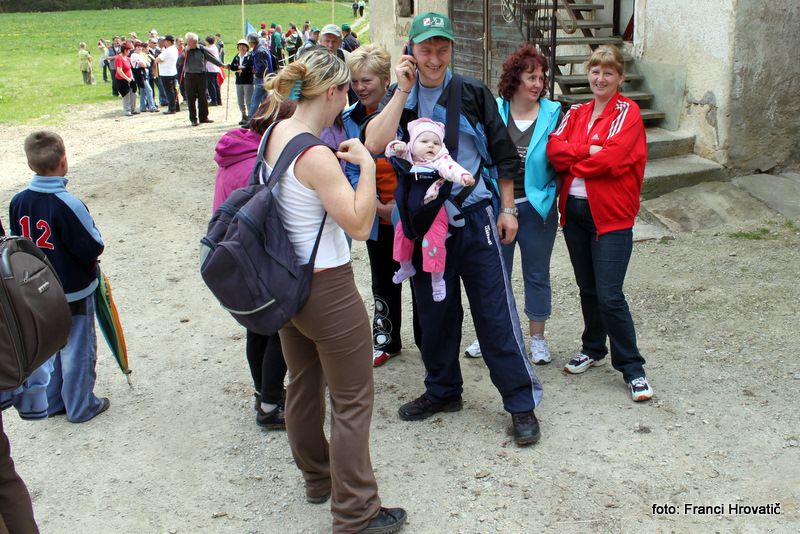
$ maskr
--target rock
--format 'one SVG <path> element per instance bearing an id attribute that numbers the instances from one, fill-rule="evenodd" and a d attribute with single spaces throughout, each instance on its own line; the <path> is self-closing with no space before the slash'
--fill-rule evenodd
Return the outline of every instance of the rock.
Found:
<path id="1" fill-rule="evenodd" d="M 485 470 L 480 470 L 475 474 L 475 478 L 478 479 L 480 479 L 488 477 L 490 474 L 490 472 Z"/>

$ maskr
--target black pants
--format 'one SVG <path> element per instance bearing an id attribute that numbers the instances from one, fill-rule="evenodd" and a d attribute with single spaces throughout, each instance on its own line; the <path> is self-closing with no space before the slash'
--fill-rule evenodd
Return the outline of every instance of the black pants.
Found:
<path id="1" fill-rule="evenodd" d="M 103 63 L 103 67 L 102 72 L 104 82 L 108 82 L 109 80 L 108 73 L 109 75 L 110 69 L 107 63 Z"/>
<path id="2" fill-rule="evenodd" d="M 401 339 L 402 313 L 402 285 L 393 283 L 392 278 L 394 272 L 399 269 L 399 264 L 392 259 L 394 233 L 392 225 L 379 224 L 377 239 L 366 241 L 370 264 L 372 279 L 372 290 L 374 301 L 374 314 L 372 327 L 373 341 L 373 347 L 391 354 L 398 352 L 402 347 Z M 417 347 L 421 348 L 421 331 L 419 327 L 415 298 L 412 290 L 413 333 Z"/>
<path id="3" fill-rule="evenodd" d="M 206 73 L 207 79 L 207 83 L 209 99 L 211 104 L 221 105 L 221 98 L 220 89 L 217 76 L 217 73 L 211 72 Z"/>
<path id="4" fill-rule="evenodd" d="M 34 534 L 39 532 L 34 517 L 30 495 L 24 483 L 15 470 L 14 463 L 11 457 L 11 450 L 9 441 L 3 429 L 2 416 L 0 411 L 0 532 L 9 532 L 15 534 Z"/>
<path id="5" fill-rule="evenodd" d="M 112 84 L 112 95 L 115 96 L 120 96 L 117 88 L 116 77 L 115 72 L 116 74 L 116 69 L 114 68 L 109 67 L 110 71 L 110 76 Z"/>
<path id="6" fill-rule="evenodd" d="M 161 75 L 160 78 L 165 93 L 167 98 L 168 110 L 171 111 L 176 111 L 176 99 L 175 80 L 175 76 L 165 76 Z"/>
<path id="7" fill-rule="evenodd" d="M 208 120 L 208 102 L 206 101 L 207 81 L 206 73 L 184 73 L 184 83 L 186 96 L 189 112 L 190 121 L 195 123 L 198 119 L 198 113 L 200 122 Z"/>
<path id="8" fill-rule="evenodd" d="M 282 350 L 280 339 L 278 335 L 268 336 L 261 335 L 247 330 L 246 347 L 246 355 L 256 391 L 260 393 L 262 401 L 269 404 L 277 404 L 283 399 L 284 380 L 287 370 Z"/>

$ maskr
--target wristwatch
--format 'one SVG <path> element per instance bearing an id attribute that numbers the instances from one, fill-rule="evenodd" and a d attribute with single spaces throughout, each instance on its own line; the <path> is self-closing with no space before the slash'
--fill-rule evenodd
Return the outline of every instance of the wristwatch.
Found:
<path id="1" fill-rule="evenodd" d="M 501 208 L 500 212 L 503 213 L 512 215 L 516 217 L 518 216 L 519 211 L 517 207 L 512 207 L 514 208 Z"/>

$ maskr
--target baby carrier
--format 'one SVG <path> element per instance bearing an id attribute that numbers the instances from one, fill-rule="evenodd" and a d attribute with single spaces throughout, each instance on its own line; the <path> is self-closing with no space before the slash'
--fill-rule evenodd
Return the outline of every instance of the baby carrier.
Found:
<path id="1" fill-rule="evenodd" d="M 413 164 L 399 157 L 390 157 L 389 160 L 398 177 L 398 183 L 395 193 L 395 199 L 404 234 L 410 239 L 421 239 L 428 231 L 438 213 L 450 196 L 453 184 L 447 180 L 440 189 L 438 196 L 427 204 L 422 203 L 427 190 L 440 177 L 437 171 L 423 172 L 412 171 Z M 457 160 L 459 137 L 460 106 L 463 80 L 460 75 L 454 73 L 447 89 L 448 93 L 444 142 L 453 160 Z M 474 189 L 475 185 L 462 189 L 452 202 L 457 209 Z"/>

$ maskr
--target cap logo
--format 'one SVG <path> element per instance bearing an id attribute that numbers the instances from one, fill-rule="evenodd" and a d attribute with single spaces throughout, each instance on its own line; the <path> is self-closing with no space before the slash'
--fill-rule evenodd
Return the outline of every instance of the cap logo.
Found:
<path id="1" fill-rule="evenodd" d="M 439 17 L 425 17 L 422 22 L 424 27 L 444 28 L 444 22 L 443 18 Z"/>

